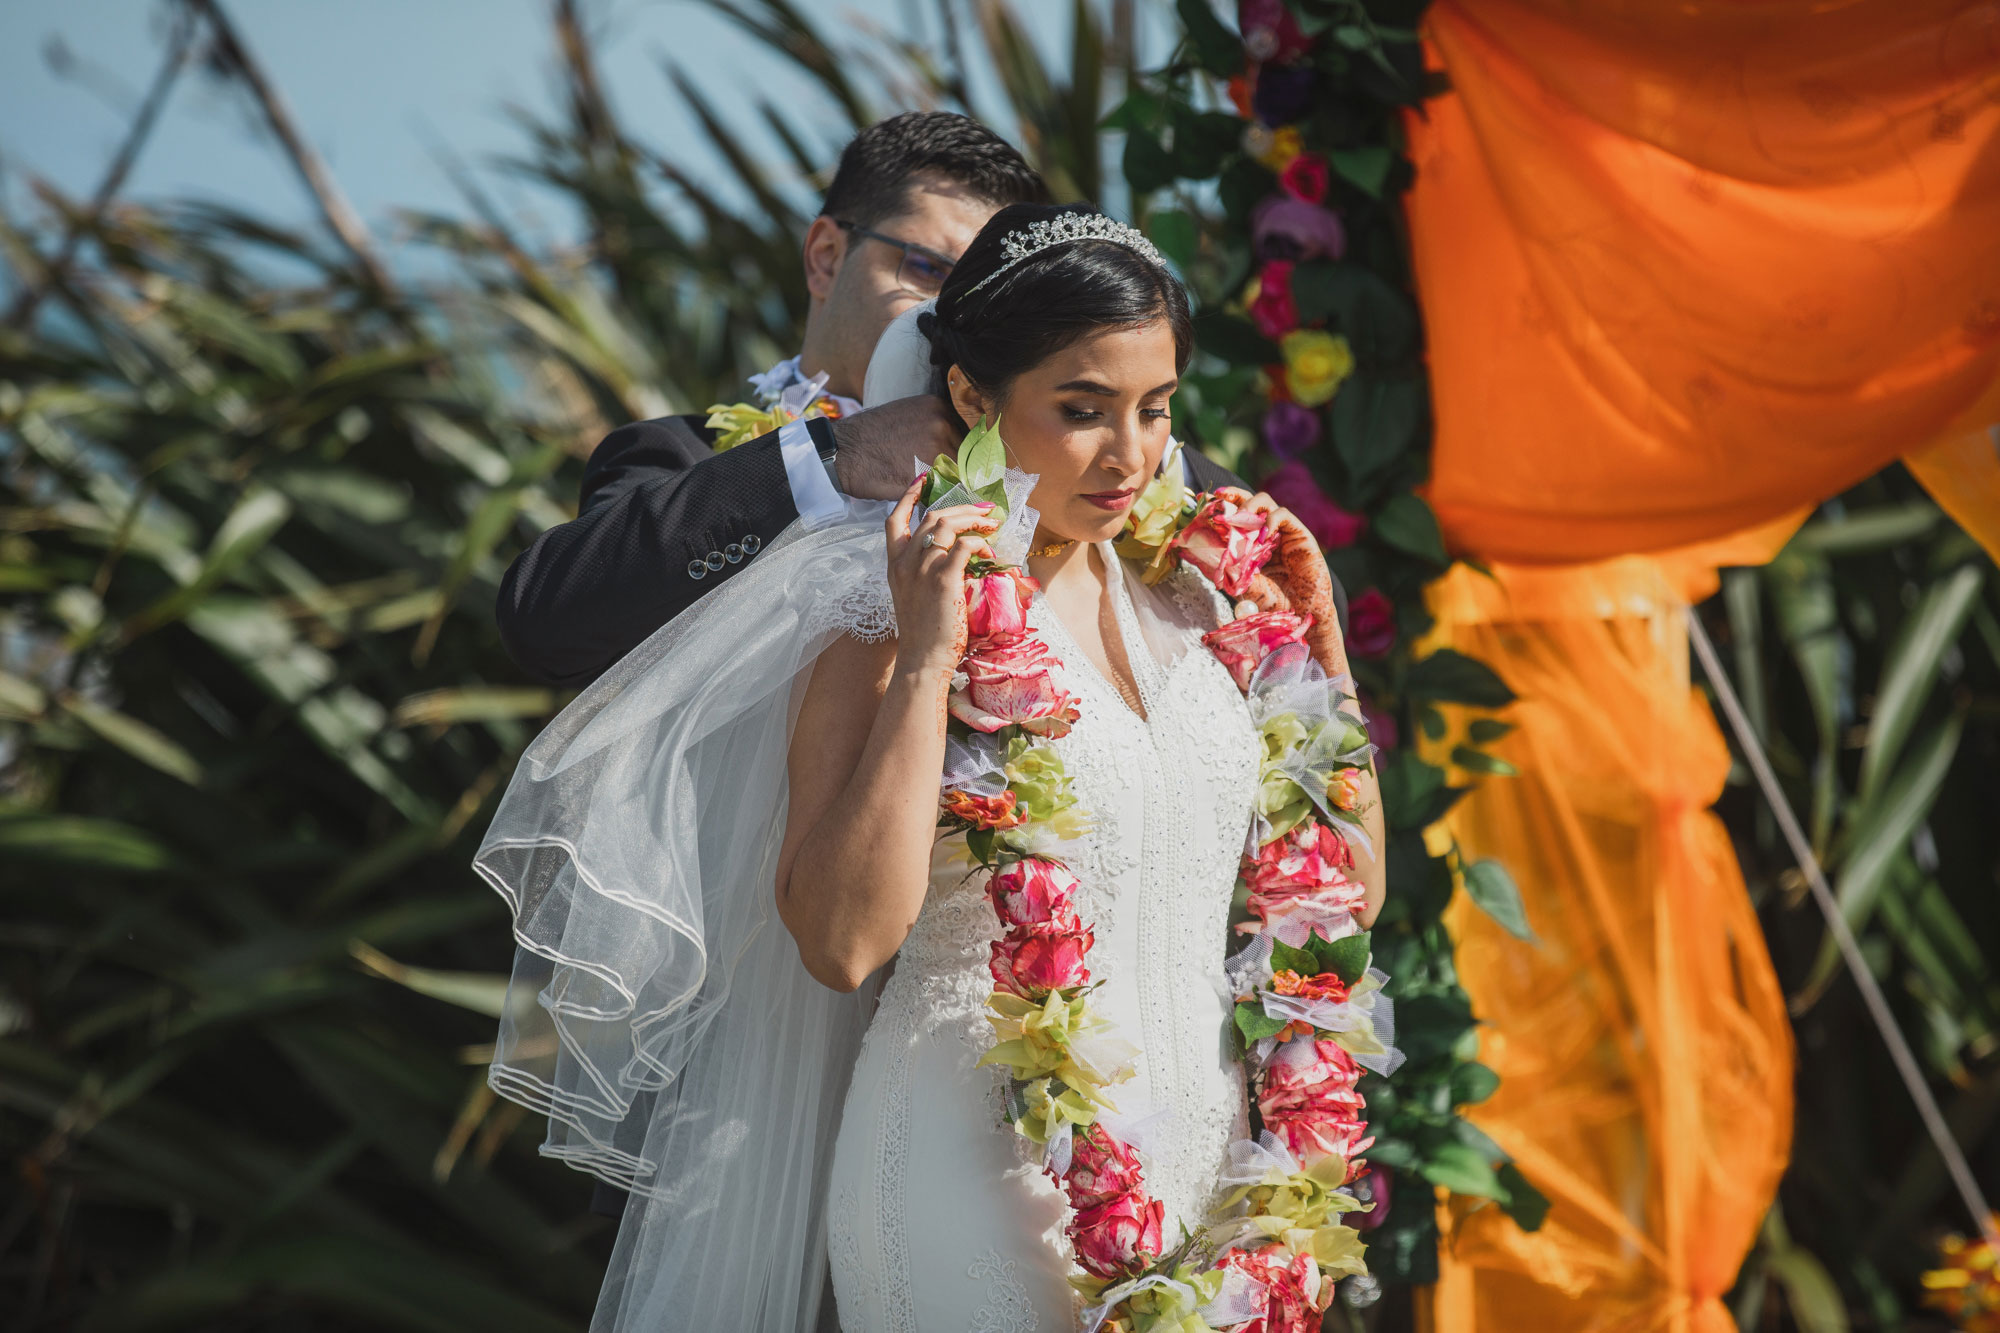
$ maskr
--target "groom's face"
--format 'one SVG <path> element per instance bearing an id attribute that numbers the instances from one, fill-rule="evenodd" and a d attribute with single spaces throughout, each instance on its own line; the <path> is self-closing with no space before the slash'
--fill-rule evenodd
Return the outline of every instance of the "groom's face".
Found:
<path id="1" fill-rule="evenodd" d="M 944 275 L 936 256 L 956 261 L 997 208 L 943 177 L 922 174 L 912 179 L 903 210 L 865 226 L 876 237 L 837 228 L 838 219 L 818 218 L 807 244 L 807 283 L 822 304 L 817 314 L 820 368 L 830 373 L 830 388 L 858 396 L 874 346 L 887 326 L 904 311 L 935 295 Z M 825 227 L 840 239 L 839 251 L 820 267 L 815 264 L 814 239 Z"/>

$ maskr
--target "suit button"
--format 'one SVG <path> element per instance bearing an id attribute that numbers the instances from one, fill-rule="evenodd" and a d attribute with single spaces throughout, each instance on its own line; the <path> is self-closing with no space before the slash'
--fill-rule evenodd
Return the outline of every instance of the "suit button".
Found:
<path id="1" fill-rule="evenodd" d="M 721 552 L 712 550 L 707 556 L 705 562 L 707 569 L 712 572 L 720 572 L 724 567 L 725 561 Z"/>
<path id="2" fill-rule="evenodd" d="M 741 548 L 746 556 L 754 556 L 761 548 L 761 539 L 753 533 L 745 535 L 741 540 Z"/>
<path id="3" fill-rule="evenodd" d="M 724 548 L 723 554 L 726 561 L 731 564 L 740 563 L 744 558 L 745 553 L 741 545 L 736 543 L 731 543 Z"/>
<path id="4" fill-rule="evenodd" d="M 708 571 L 706 563 L 700 559 L 690 560 L 687 573 L 691 579 L 699 580 L 705 577 Z"/>

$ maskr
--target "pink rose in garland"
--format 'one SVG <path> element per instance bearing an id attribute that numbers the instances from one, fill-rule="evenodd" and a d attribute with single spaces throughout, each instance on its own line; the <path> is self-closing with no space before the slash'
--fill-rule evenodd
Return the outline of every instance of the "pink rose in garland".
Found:
<path id="1" fill-rule="evenodd" d="M 1077 1212 L 1070 1231 L 1077 1262 L 1093 1275 L 1113 1280 L 1135 1274 L 1147 1266 L 1162 1253 L 1163 1204 L 1138 1191 L 1118 1195 L 1101 1204 Z"/>
<path id="2" fill-rule="evenodd" d="M 1255 513 L 1222 496 L 1211 496 L 1168 545 L 1179 553 L 1182 559 L 1199 570 L 1231 598 L 1242 597 L 1276 545 L 1276 536 L 1268 527 L 1265 514 Z"/>
<path id="3" fill-rule="evenodd" d="M 1073 1139 L 1071 1165 L 1065 1179 L 1067 1191 L 1072 1207 L 1079 1211 L 1111 1202 L 1120 1196 L 1138 1193 L 1143 1185 L 1141 1164 L 1132 1148 L 1108 1133 L 1101 1125 L 1093 1124 Z"/>
<path id="4" fill-rule="evenodd" d="M 1299 326 L 1299 317 L 1291 289 L 1292 261 L 1274 258 L 1265 264 L 1259 276 L 1258 294 L 1250 309 L 1251 320 L 1265 338 L 1275 341 Z"/>
<path id="5" fill-rule="evenodd" d="M 1334 1283 L 1324 1281 L 1311 1254 L 1292 1254 L 1284 1245 L 1273 1243 L 1252 1252 L 1233 1250 L 1223 1257 L 1224 1266 L 1237 1268 L 1264 1285 L 1266 1305 L 1264 1315 L 1235 1327 L 1231 1333 L 1317 1333 L 1321 1326 L 1321 1315 L 1331 1301 Z"/>
<path id="6" fill-rule="evenodd" d="M 1254 858 L 1246 858 L 1242 874 L 1249 890 L 1248 907 L 1257 920 L 1240 924 L 1238 930 L 1249 935 L 1267 929 L 1293 947 L 1303 947 L 1314 928 L 1327 935 L 1330 926 L 1346 924 L 1344 918 L 1362 909 L 1367 887 L 1343 873 L 1353 865 L 1352 850 L 1338 833 L 1316 820 L 1309 820 L 1259 849 Z"/>
<path id="7" fill-rule="evenodd" d="M 1060 863 L 1030 858 L 1011 862 L 989 877 L 986 891 L 1003 925 L 1010 927 L 1070 918 L 1073 895 L 1079 883 L 1074 875 Z"/>
<path id="8" fill-rule="evenodd" d="M 1365 1104 L 1354 1088 L 1363 1071 L 1350 1055 L 1333 1040 L 1298 1038 L 1279 1046 L 1258 1078 L 1258 1103 L 1266 1128 L 1279 1136 L 1296 1156 L 1307 1162 L 1332 1155 L 1350 1163 L 1373 1142 L 1359 1116 Z"/>
<path id="9" fill-rule="evenodd" d="M 1239 688 L 1247 691 L 1257 669 L 1270 654 L 1287 644 L 1303 642 L 1305 634 L 1312 624 L 1312 618 L 1282 611 L 1266 611 L 1239 618 L 1203 635 L 1202 642 L 1230 672 Z"/>
<path id="10" fill-rule="evenodd" d="M 1024 636 L 1027 631 L 1027 611 L 1038 583 L 1017 567 L 1009 567 L 977 577 L 968 578 L 966 585 L 969 643 L 974 651 L 1007 643 Z"/>
<path id="11" fill-rule="evenodd" d="M 1396 632 L 1393 604 L 1379 589 L 1369 588 L 1351 602 L 1349 609 L 1349 629 L 1346 646 L 1357 656 L 1368 658 L 1381 658 L 1394 647 Z"/>
<path id="12" fill-rule="evenodd" d="M 989 733 L 1015 724 L 1034 734 L 1055 738 L 1066 735 L 1079 715 L 1072 698 L 1056 685 L 1052 673 L 1055 664 L 1044 643 L 1024 637 L 967 654 L 960 667 L 967 684 L 951 693 L 948 703 L 950 713 L 976 730 Z"/>
<path id="13" fill-rule="evenodd" d="M 1066 908 L 1048 920 L 1014 926 L 991 946 L 989 970 L 997 989 L 1038 1002 L 1050 992 L 1083 985 L 1090 979 L 1084 959 L 1094 942 L 1094 931 L 1079 922 L 1073 911 Z"/>

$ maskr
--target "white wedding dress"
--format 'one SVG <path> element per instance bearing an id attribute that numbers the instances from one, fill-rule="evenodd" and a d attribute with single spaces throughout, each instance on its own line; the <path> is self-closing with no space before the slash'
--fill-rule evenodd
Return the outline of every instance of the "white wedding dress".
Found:
<path id="1" fill-rule="evenodd" d="M 1220 620 L 1222 607 L 1204 580 L 1183 570 L 1151 590 L 1105 545 L 1118 623 L 1147 714 L 1135 714 L 1039 598 L 1029 616 L 1034 631 L 1064 663 L 1059 680 L 1075 698 L 1082 718 L 1056 746 L 1095 827 L 1060 851 L 1081 883 L 1077 910 L 1096 932 L 1089 959 L 1099 1010 L 1140 1053 L 1136 1076 L 1110 1090 L 1123 1122 L 1138 1122 L 1147 1188 L 1165 1204 L 1167 1244 L 1205 1220 L 1228 1142 L 1245 1133 L 1244 1081 L 1229 1044 L 1230 1001 L 1223 980 L 1229 906 L 1257 783 L 1259 745 L 1242 694 L 1198 638 Z M 833 1154 L 827 1218 L 827 1247 L 841 1328 L 848 1333 L 1066 1333 L 1078 1326 L 1061 1195 L 1039 1165 L 1039 1150 L 1001 1121 L 999 1070 L 974 1064 L 994 1039 L 982 1013 L 989 993 L 988 945 L 1000 932 L 979 877 L 951 855 L 956 839 L 940 844 L 926 904 L 896 959 L 855 1066 Z"/>

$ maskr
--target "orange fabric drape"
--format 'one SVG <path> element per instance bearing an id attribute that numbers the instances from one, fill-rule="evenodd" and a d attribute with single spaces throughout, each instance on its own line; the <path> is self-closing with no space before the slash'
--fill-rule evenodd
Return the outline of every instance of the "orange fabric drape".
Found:
<path id="1" fill-rule="evenodd" d="M 1492 664 L 1522 697 L 1508 715 L 1519 728 L 1497 748 L 1524 776 L 1488 784 L 1449 815 L 1445 826 L 1469 856 L 1499 858 L 1521 884 L 1536 942 L 1518 941 L 1461 898 L 1450 916 L 1461 976 L 1484 1026 L 1481 1057 L 1501 1075 L 1500 1091 L 1472 1115 L 1553 1203 L 1543 1228 L 1525 1234 L 1492 1207 L 1448 1216 L 1442 1277 L 1432 1309 L 1438 1330 L 1726 1333 L 1734 1324 L 1717 1299 L 1729 1289 L 1783 1170 L 1790 1134 L 1791 1058 L 1788 1019 L 1727 835 L 1709 812 L 1730 765 L 1727 749 L 1687 675 L 1686 598 L 1712 584 L 1713 564 L 1631 556 L 1579 569 L 1494 567 L 1492 579 L 1460 567 L 1432 590 L 1436 646 L 1451 646 Z"/>
<path id="2" fill-rule="evenodd" d="M 1452 549 L 1492 565 L 1492 579 L 1459 568 L 1432 589 L 1436 641 L 1486 659 L 1521 695 L 1504 753 L 1522 776 L 1485 782 L 1447 821 L 1467 856 L 1498 856 L 1514 871 L 1539 943 L 1515 942 L 1468 905 L 1454 909 L 1460 965 L 1503 1089 L 1473 1115 L 1554 1201 L 1544 1230 L 1523 1235 L 1490 1208 L 1449 1216 L 1440 1283 L 1428 1305 L 1437 1331 L 1721 1333 L 1731 1325 L 1720 1304 L 1781 1174 L 1790 1128 L 1790 1032 L 1758 926 L 1711 804 L 1727 770 L 1727 748 L 1686 679 L 1685 600 L 1707 594 L 1717 565 L 1767 560 L 1811 506 L 1899 457 L 1965 528 L 2000 553 L 2000 5 L 1990 0 L 1435 0 L 1426 35 L 1452 89 L 1406 120 L 1417 178 L 1406 205 L 1431 362 L 1436 434 L 1430 496 Z"/>
<path id="3" fill-rule="evenodd" d="M 1727 4 L 1657 0 L 1442 0 L 1429 10 L 1428 32 L 1453 88 L 1410 122 L 1416 183 L 1407 203 L 1431 356 L 1436 409 L 1433 502 L 1450 543 L 1487 560 L 1559 563 L 1676 547 L 1738 531 L 1834 493 L 1958 426 L 2000 380 L 2000 5 L 1953 0 L 1745 0 Z M 1983 424 L 2000 421 L 2000 398 L 1987 399 Z"/>

